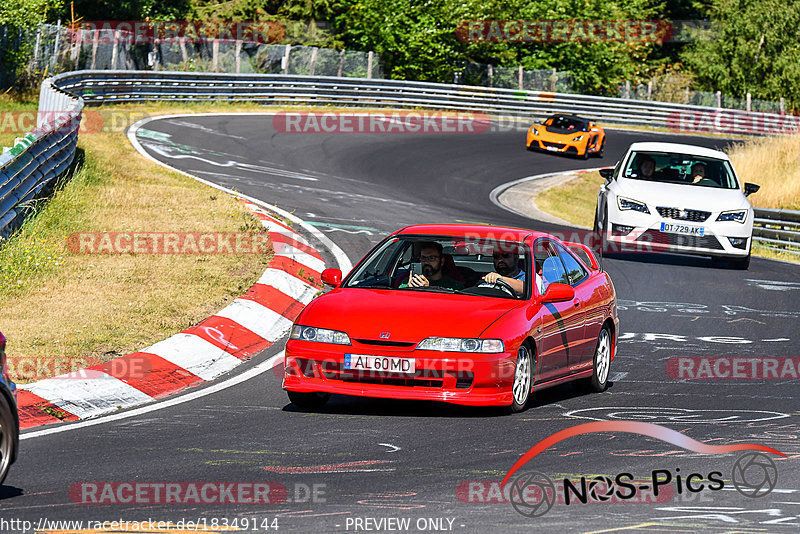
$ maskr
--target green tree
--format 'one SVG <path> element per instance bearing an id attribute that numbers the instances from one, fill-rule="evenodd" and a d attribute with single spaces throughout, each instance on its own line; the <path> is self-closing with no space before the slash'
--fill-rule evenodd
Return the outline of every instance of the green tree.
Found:
<path id="1" fill-rule="evenodd" d="M 779 0 L 716 0 L 711 9 L 713 34 L 711 38 L 692 43 L 683 53 L 685 64 L 694 72 L 699 88 L 743 98 L 749 91 L 756 99 L 775 100 L 785 96 L 793 109 L 800 109 L 800 2 L 786 2 Z"/>

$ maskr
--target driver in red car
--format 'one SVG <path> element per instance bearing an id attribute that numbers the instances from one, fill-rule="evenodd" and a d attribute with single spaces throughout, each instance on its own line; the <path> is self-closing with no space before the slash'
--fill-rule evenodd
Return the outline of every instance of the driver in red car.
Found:
<path id="1" fill-rule="evenodd" d="M 483 280 L 490 284 L 495 284 L 498 279 L 501 280 L 511 287 L 519 295 L 524 294 L 525 273 L 519 266 L 517 259 L 518 255 L 516 247 L 499 247 L 493 251 L 493 261 L 496 272 L 491 272 L 484 275 Z"/>
<path id="2" fill-rule="evenodd" d="M 420 254 L 420 260 L 422 267 L 422 275 L 411 274 L 409 280 L 400 286 L 400 288 L 409 287 L 425 287 L 429 286 L 449 288 L 455 290 L 459 290 L 464 288 L 463 284 L 456 280 L 444 274 L 442 271 L 444 265 L 443 248 L 441 244 L 437 242 L 426 242 L 421 245 Z"/>

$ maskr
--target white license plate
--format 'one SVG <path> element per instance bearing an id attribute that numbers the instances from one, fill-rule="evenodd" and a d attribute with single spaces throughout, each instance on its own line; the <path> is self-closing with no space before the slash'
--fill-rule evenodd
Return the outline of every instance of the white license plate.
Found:
<path id="1" fill-rule="evenodd" d="M 688 225 L 662 222 L 660 228 L 661 232 L 689 235 L 700 236 L 704 236 L 704 227 L 697 227 Z"/>
<path id="2" fill-rule="evenodd" d="M 415 374 L 415 358 L 404 358 L 354 354 L 345 354 L 344 368 L 350 370 L 356 370 L 392 373 Z"/>
<path id="3" fill-rule="evenodd" d="M 560 150 L 557 147 L 547 146 L 544 148 L 549 151 L 553 151 L 557 152 Z"/>

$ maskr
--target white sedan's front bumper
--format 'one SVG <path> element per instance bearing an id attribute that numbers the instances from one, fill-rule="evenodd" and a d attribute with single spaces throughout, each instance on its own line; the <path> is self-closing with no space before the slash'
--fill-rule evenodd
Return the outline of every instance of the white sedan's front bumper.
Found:
<path id="1" fill-rule="evenodd" d="M 673 218 L 666 211 L 666 216 L 659 213 L 658 209 L 648 204 L 649 214 L 631 210 L 620 210 L 613 196 L 608 205 L 608 223 L 605 239 L 609 249 L 613 250 L 639 252 L 671 252 L 712 256 L 735 257 L 744 257 L 749 255 L 752 237 L 753 209 L 749 209 L 744 223 L 733 221 L 717 221 L 720 211 L 711 212 L 705 221 L 697 221 Z M 703 236 L 660 231 L 663 223 L 692 227 L 703 227 Z"/>

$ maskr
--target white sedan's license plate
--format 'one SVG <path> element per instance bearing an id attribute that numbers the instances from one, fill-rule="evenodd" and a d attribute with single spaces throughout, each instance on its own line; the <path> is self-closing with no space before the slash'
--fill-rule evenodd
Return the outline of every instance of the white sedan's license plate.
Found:
<path id="1" fill-rule="evenodd" d="M 369 355 L 351 354 L 345 354 L 344 368 L 350 370 L 357 370 L 379 372 L 411 374 L 415 374 L 415 359 L 409 358 L 390 357 Z"/>
<path id="2" fill-rule="evenodd" d="M 687 235 L 704 236 L 704 227 L 698 227 L 680 224 L 662 222 L 660 228 L 661 232 L 682 234 Z"/>

